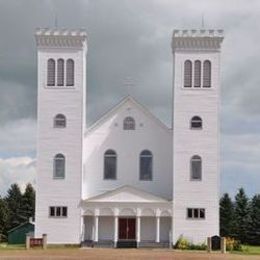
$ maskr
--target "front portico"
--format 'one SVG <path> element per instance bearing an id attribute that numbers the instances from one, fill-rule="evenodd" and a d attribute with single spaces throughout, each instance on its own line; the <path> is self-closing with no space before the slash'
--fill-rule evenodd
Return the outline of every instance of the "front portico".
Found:
<path id="1" fill-rule="evenodd" d="M 112 191 L 106 192 L 98 196 L 87 199 L 82 202 L 83 216 L 83 231 L 82 242 L 86 244 L 107 246 L 122 247 L 160 246 L 168 246 L 170 242 L 172 207 L 171 202 L 162 198 L 129 186 L 123 186 Z"/>

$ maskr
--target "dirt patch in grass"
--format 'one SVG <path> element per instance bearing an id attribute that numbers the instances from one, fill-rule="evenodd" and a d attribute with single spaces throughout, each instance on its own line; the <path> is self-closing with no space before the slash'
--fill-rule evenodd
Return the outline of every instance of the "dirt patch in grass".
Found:
<path id="1" fill-rule="evenodd" d="M 181 260 L 216 260 L 220 259 L 235 260 L 248 260 L 246 259 L 255 260 L 259 260 L 260 256 L 248 256 L 228 254 L 223 255 L 219 253 L 213 253 L 209 254 L 205 252 L 183 252 L 175 251 L 168 249 L 99 249 L 95 248 L 87 249 L 65 248 L 64 249 L 58 248 L 52 248 L 45 250 L 40 249 L 22 250 L 0 250 L 0 260 L 9 259 L 15 259 L 20 260 L 35 259 L 39 260 L 48 259 L 94 259 L 121 260 L 125 259 L 136 260 L 149 260 L 157 259 L 164 260 L 168 259 Z"/>

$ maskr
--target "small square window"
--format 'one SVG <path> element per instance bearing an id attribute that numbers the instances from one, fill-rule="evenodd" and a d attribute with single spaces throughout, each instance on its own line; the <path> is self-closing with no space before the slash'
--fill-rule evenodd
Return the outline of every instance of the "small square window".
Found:
<path id="1" fill-rule="evenodd" d="M 189 208 L 187 210 L 187 216 L 188 218 L 192 218 L 193 217 L 192 214 L 192 210 L 193 209 Z"/>
<path id="2" fill-rule="evenodd" d="M 63 217 L 67 217 L 67 207 L 62 207 L 62 215 Z"/>
<path id="3" fill-rule="evenodd" d="M 54 217 L 55 215 L 55 207 L 50 207 L 50 214 L 49 212 L 50 216 Z"/>
<path id="4" fill-rule="evenodd" d="M 199 209 L 200 215 L 199 217 L 202 219 L 205 219 L 205 209 Z"/>

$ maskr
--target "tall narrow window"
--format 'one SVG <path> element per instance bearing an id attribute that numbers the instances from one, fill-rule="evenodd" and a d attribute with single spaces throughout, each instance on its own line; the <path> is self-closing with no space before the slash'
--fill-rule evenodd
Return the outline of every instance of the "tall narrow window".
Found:
<path id="1" fill-rule="evenodd" d="M 69 86 L 74 86 L 74 61 L 72 59 L 68 59 L 66 63 L 66 85 Z"/>
<path id="2" fill-rule="evenodd" d="M 152 180 L 152 170 L 153 158 L 152 154 L 149 150 L 145 150 L 140 153 L 140 180 Z"/>
<path id="3" fill-rule="evenodd" d="M 62 114 L 57 114 L 54 119 L 54 127 L 57 128 L 65 128 L 66 126 L 66 117 Z"/>
<path id="4" fill-rule="evenodd" d="M 198 88 L 201 87 L 201 61 L 197 60 L 195 61 L 194 70 L 194 87 Z"/>
<path id="5" fill-rule="evenodd" d="M 57 85 L 60 86 L 64 86 L 64 60 L 62 59 L 58 59 L 57 66 L 58 66 L 57 69 Z"/>
<path id="6" fill-rule="evenodd" d="M 58 178 L 61 179 L 65 178 L 65 156 L 62 154 L 57 154 L 56 156 L 55 154 L 54 161 L 54 178 Z"/>
<path id="7" fill-rule="evenodd" d="M 104 155 L 104 179 L 112 179 L 112 180 L 116 179 L 116 175 L 117 161 L 117 156 L 115 151 L 111 150 L 107 150 Z"/>
<path id="8" fill-rule="evenodd" d="M 207 88 L 211 87 L 211 62 L 209 60 L 205 60 L 207 61 L 204 61 L 203 68 L 203 87 Z"/>
<path id="9" fill-rule="evenodd" d="M 134 118 L 130 117 L 126 117 L 124 120 L 123 125 L 123 129 L 126 130 L 135 130 L 135 122 Z"/>
<path id="10" fill-rule="evenodd" d="M 192 85 L 192 62 L 190 60 L 186 60 L 184 64 L 184 87 L 191 87 Z"/>
<path id="11" fill-rule="evenodd" d="M 190 128 L 193 129 L 202 129 L 202 120 L 199 116 L 196 116 L 192 117 L 190 124 Z"/>
<path id="12" fill-rule="evenodd" d="M 202 161 L 200 156 L 196 155 L 194 155 L 191 159 L 191 180 L 201 180 L 202 178 Z"/>
<path id="13" fill-rule="evenodd" d="M 48 59 L 47 66 L 47 85 L 50 86 L 54 86 L 55 84 L 55 60 L 53 59 Z"/>

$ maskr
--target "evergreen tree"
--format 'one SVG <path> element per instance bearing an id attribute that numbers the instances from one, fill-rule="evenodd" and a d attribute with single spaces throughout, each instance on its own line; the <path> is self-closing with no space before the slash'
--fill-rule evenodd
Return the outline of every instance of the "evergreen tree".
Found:
<path id="1" fill-rule="evenodd" d="M 7 227 L 8 217 L 8 213 L 7 206 L 5 200 L 0 197 L 0 242 L 6 237 L 7 233 Z"/>
<path id="2" fill-rule="evenodd" d="M 243 243 L 247 243 L 248 235 L 248 230 L 250 222 L 249 202 L 243 188 L 240 188 L 236 196 L 235 197 L 235 232 L 236 238 L 240 240 Z"/>
<path id="3" fill-rule="evenodd" d="M 225 193 L 220 200 L 220 235 L 225 237 L 234 235 L 234 207 L 233 203 L 231 199 L 227 193 Z"/>
<path id="4" fill-rule="evenodd" d="M 18 185 L 13 183 L 7 192 L 7 197 L 6 195 L 5 200 L 7 204 L 8 209 L 8 213 L 9 217 L 8 218 L 7 229 L 9 230 L 25 221 L 24 220 L 24 218 L 22 214 L 22 196 L 21 191 Z"/>
<path id="5" fill-rule="evenodd" d="M 24 219 L 24 221 L 29 221 L 27 220 L 31 217 L 34 217 L 35 209 L 35 191 L 33 187 L 29 182 L 26 187 L 25 191 L 22 197 L 22 216 Z"/>
<path id="6" fill-rule="evenodd" d="M 248 242 L 251 244 L 256 245 L 260 245 L 260 194 L 258 194 L 253 197 L 251 202 L 250 205 L 250 222 L 248 238 Z"/>

